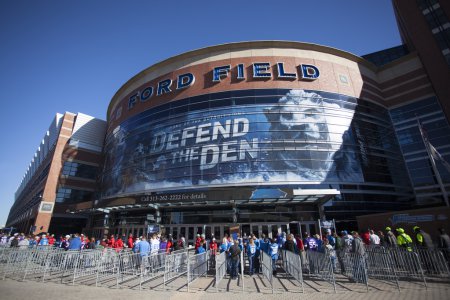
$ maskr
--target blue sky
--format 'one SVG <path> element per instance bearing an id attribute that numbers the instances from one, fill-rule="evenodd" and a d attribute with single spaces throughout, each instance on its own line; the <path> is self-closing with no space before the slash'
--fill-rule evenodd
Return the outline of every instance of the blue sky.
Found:
<path id="1" fill-rule="evenodd" d="M 55 113 L 69 111 L 75 113 L 80 112 L 105 119 L 107 107 L 112 96 L 127 80 L 142 70 L 159 61 L 187 51 L 223 43 L 253 40 L 288 40 L 315 43 L 338 48 L 358 55 L 362 55 L 401 44 L 390 0 L 365 1 L 355 0 L 340 1 L 332 0 L 300 1 L 271 0 L 248 1 L 121 1 L 117 0 L 103 1 L 42 1 L 0 1 L 0 132 L 2 140 L 0 150 L 0 225 L 4 225 L 14 198 L 14 193 Z"/>

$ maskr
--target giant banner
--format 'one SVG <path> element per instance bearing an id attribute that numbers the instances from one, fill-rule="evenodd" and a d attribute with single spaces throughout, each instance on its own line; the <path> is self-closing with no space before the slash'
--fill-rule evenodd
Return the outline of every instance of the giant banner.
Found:
<path id="1" fill-rule="evenodd" d="M 360 183 L 363 179 L 358 152 L 362 148 L 356 145 L 351 125 L 355 111 L 355 99 L 339 95 L 334 99 L 322 96 L 321 92 L 298 90 L 291 90 L 283 96 L 259 104 L 257 99 L 254 105 L 239 105 L 190 111 L 180 115 L 171 116 L 168 111 L 166 119 L 154 120 L 140 116 L 142 121 L 131 122 L 117 127 L 107 140 L 106 147 L 107 153 L 103 183 L 104 197 L 133 193 L 220 186 L 254 185 L 283 185 L 348 181 Z"/>

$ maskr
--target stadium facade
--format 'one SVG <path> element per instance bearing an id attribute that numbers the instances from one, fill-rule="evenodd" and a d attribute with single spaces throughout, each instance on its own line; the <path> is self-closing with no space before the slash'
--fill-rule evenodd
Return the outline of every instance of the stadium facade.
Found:
<path id="1" fill-rule="evenodd" d="M 279 41 L 244 42 L 214 46 L 181 54 L 149 67 L 126 82 L 113 97 L 108 108 L 106 125 L 93 128 L 96 137 L 104 136 L 94 164 L 98 168 L 89 199 L 76 197 L 83 188 L 67 182 L 80 179 L 76 172 L 61 180 L 64 167 L 60 164 L 55 167 L 55 185 L 50 186 L 51 194 L 43 194 L 41 203 L 52 202 L 75 218 L 86 218 L 85 229 L 100 237 L 104 232 L 144 234 L 149 229 L 148 225 L 163 225 L 167 233 L 184 234 L 191 241 L 196 233 L 222 235 L 238 225 L 242 232 L 269 233 L 280 231 L 315 232 L 318 218 L 353 223 L 357 215 L 427 206 L 445 205 L 450 191 L 450 177 L 444 162 L 431 160 L 419 129 L 419 121 L 425 130 L 428 142 L 434 146 L 444 160 L 450 161 L 449 92 L 450 73 L 447 50 L 436 47 L 435 55 L 428 54 L 426 59 L 409 32 L 401 31 L 406 44 L 361 57 L 333 48 L 306 43 Z M 27 179 L 19 189 L 6 226 L 17 226 L 17 211 L 31 194 L 22 192 L 31 184 Z M 425 27 L 428 13 L 442 9 L 448 17 L 450 12 L 439 6 L 442 2 L 432 1 L 430 8 L 413 6 L 423 17 Z M 76 137 L 64 134 L 66 144 L 81 152 L 83 143 L 76 143 Z M 23 217 L 27 220 L 24 226 L 40 227 L 40 218 Z M 408 14 L 399 18 L 400 29 L 408 27 Z M 406 9 L 400 9 L 405 1 L 393 1 L 398 16 Z M 79 165 L 92 165 L 92 161 L 79 159 Z M 50 218 L 45 228 L 57 230 Z M 441 83 L 446 75 L 447 85 Z M 426 33 L 434 35 L 433 28 Z M 63 151 L 52 156 L 65 155 Z"/>

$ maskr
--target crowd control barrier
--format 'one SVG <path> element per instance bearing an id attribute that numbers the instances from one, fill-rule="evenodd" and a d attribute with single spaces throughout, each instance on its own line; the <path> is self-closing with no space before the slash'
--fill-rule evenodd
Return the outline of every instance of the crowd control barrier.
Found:
<path id="1" fill-rule="evenodd" d="M 189 292 L 190 284 L 193 282 L 203 275 L 207 276 L 208 268 L 208 259 L 210 255 L 209 251 L 202 253 L 193 255 L 189 255 L 188 259 L 187 274 L 187 288 Z"/>
<path id="2" fill-rule="evenodd" d="M 285 272 L 291 276 L 300 283 L 303 294 L 304 292 L 303 277 L 302 268 L 302 264 L 300 255 L 297 254 L 290 251 L 284 250 L 282 250 L 283 266 Z"/>
<path id="3" fill-rule="evenodd" d="M 223 252 L 218 255 L 215 256 L 215 285 L 217 293 L 218 291 L 218 286 L 221 280 L 225 277 L 227 270 L 227 261 L 226 252 Z"/>

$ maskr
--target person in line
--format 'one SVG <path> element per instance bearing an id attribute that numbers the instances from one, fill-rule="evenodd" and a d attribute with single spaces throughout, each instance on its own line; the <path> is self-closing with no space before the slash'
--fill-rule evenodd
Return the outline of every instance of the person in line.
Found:
<path id="1" fill-rule="evenodd" d="M 380 237 L 376 234 L 375 234 L 374 230 L 371 230 L 369 231 L 370 235 L 370 245 L 375 246 L 380 246 L 380 241 L 381 241 Z"/>
<path id="2" fill-rule="evenodd" d="M 367 283 L 367 274 L 365 270 L 365 248 L 363 240 L 359 236 L 358 232 L 354 231 L 352 233 L 353 238 L 352 243 L 352 253 L 356 254 L 356 256 L 354 260 L 353 271 L 353 279 L 357 282 Z"/>
<path id="3" fill-rule="evenodd" d="M 81 241 L 80 237 L 78 233 L 77 233 L 73 236 L 75 237 L 71 239 L 70 242 L 68 249 L 69 250 L 80 250 L 81 248 Z"/>
<path id="4" fill-rule="evenodd" d="M 230 256 L 231 270 L 231 279 L 237 279 L 238 273 L 238 267 L 240 259 L 241 250 L 239 246 L 239 241 L 237 240 L 235 240 L 233 244 L 228 250 Z"/>
<path id="5" fill-rule="evenodd" d="M 392 231 L 391 226 L 390 228 L 389 226 L 385 228 L 386 233 L 385 238 L 386 236 L 386 243 L 387 247 L 397 247 L 397 239 Z"/>
<path id="6" fill-rule="evenodd" d="M 49 242 L 45 234 L 43 234 L 39 242 L 39 246 L 48 246 L 49 244 Z"/>
<path id="7" fill-rule="evenodd" d="M 272 265 L 273 275 L 276 275 L 277 273 L 277 267 L 276 263 L 278 259 L 278 244 L 276 239 L 274 238 L 272 241 L 272 242 L 269 247 L 269 254 L 271 257 L 272 261 Z"/>
<path id="8" fill-rule="evenodd" d="M 386 237 L 385 237 L 384 233 L 380 230 L 379 232 L 378 230 L 378 235 L 380 239 L 380 246 L 386 247 L 387 245 Z"/>
<path id="9" fill-rule="evenodd" d="M 127 240 L 127 245 L 129 249 L 133 249 L 134 242 L 133 235 L 134 234 L 130 233 Z"/>
<path id="10" fill-rule="evenodd" d="M 165 236 L 164 235 L 161 239 L 159 247 L 159 253 L 166 253 L 167 249 L 167 244 L 168 244 L 167 240 Z"/>
<path id="11" fill-rule="evenodd" d="M 195 254 L 201 254 L 206 252 L 205 248 L 204 247 L 205 242 L 202 239 L 199 244 L 199 247 L 195 250 Z"/>
<path id="12" fill-rule="evenodd" d="M 166 249 L 166 253 L 171 254 L 174 249 L 174 244 L 172 235 L 170 234 L 167 242 Z"/>
<path id="13" fill-rule="evenodd" d="M 330 257 L 332 265 L 332 268 L 333 272 L 336 272 L 336 253 L 334 247 L 330 244 L 328 239 L 324 239 L 323 246 L 326 254 Z"/>
<path id="14" fill-rule="evenodd" d="M 141 240 L 137 243 L 136 242 L 137 253 L 139 253 L 141 257 L 144 256 L 148 256 L 150 252 L 151 248 L 151 247 L 145 236 L 143 236 Z"/>
<path id="15" fill-rule="evenodd" d="M 257 250 L 257 246 L 253 238 L 250 238 L 246 247 L 246 250 L 249 263 L 249 275 L 251 276 L 254 274 L 255 270 L 255 261 Z"/>
<path id="16" fill-rule="evenodd" d="M 24 238 L 18 242 L 18 247 L 21 249 L 28 249 L 29 247 L 29 240 L 30 236 L 24 236 Z"/>
<path id="17" fill-rule="evenodd" d="M 334 235 L 334 233 L 333 235 L 331 229 L 327 229 L 326 232 L 326 238 L 331 246 L 334 250 L 336 243 L 336 239 Z"/>
<path id="18" fill-rule="evenodd" d="M 111 234 L 111 235 L 107 242 L 107 247 L 112 248 L 114 248 L 115 242 L 115 238 L 113 234 Z"/>
<path id="19" fill-rule="evenodd" d="M 449 252 L 450 250 L 450 238 L 448 234 L 446 233 L 444 228 L 440 228 L 438 229 L 439 233 L 439 237 L 438 244 L 439 248 L 448 250 Z"/>
<path id="20" fill-rule="evenodd" d="M 413 242 L 411 238 L 408 234 L 406 234 L 403 228 L 397 228 L 396 230 L 398 234 L 397 237 L 397 245 L 402 248 L 406 249 L 407 251 L 412 252 L 412 244 Z"/>
<path id="21" fill-rule="evenodd" d="M 48 242 L 49 246 L 54 246 L 54 245 L 56 241 L 54 235 L 55 234 L 51 234 L 50 236 L 49 234 Z"/>
<path id="22" fill-rule="evenodd" d="M 318 246 L 317 239 L 311 236 L 310 237 L 308 233 L 307 235 L 306 242 L 305 244 L 307 245 L 307 249 L 311 251 L 318 251 Z"/>
<path id="23" fill-rule="evenodd" d="M 155 234 L 154 233 L 150 241 L 150 246 L 151 250 L 150 251 L 151 255 L 155 255 L 158 254 L 160 247 L 160 242 L 157 238 L 157 235 Z"/>
<path id="24" fill-rule="evenodd" d="M 10 243 L 10 247 L 15 248 L 19 247 L 19 237 L 18 235 L 14 235 L 13 238 Z"/>
<path id="25" fill-rule="evenodd" d="M 287 234 L 286 240 L 283 246 L 283 249 L 291 252 L 296 253 L 296 246 L 294 242 L 291 234 L 289 234 L 288 236 Z"/>
<path id="26" fill-rule="evenodd" d="M 85 244 L 85 249 L 93 250 L 96 249 L 96 241 L 94 237 L 91 237 L 90 241 L 89 242 Z"/>
<path id="27" fill-rule="evenodd" d="M 414 226 L 413 229 L 416 235 L 416 242 L 418 247 L 429 249 L 434 249 L 433 241 L 432 240 L 430 235 L 424 231 L 418 226 Z"/>
<path id="28" fill-rule="evenodd" d="M 117 241 L 116 239 L 113 247 L 116 251 L 116 252 L 120 252 L 123 248 L 124 246 L 123 242 L 121 238 L 118 238 Z"/>

